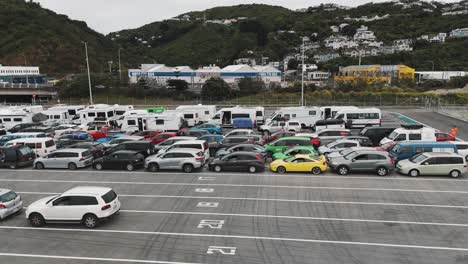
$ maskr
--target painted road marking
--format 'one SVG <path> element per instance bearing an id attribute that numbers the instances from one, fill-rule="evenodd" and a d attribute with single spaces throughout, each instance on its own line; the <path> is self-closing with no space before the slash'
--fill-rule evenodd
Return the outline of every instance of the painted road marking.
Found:
<path id="1" fill-rule="evenodd" d="M 235 247 L 228 247 L 214 246 L 210 246 L 207 251 L 206 253 L 209 254 L 213 254 L 218 253 L 224 255 L 235 255 L 236 253 L 237 248 Z"/>
<path id="2" fill-rule="evenodd" d="M 197 228 L 201 229 L 205 228 L 216 229 L 221 229 L 223 226 L 225 222 L 224 220 L 201 220 Z"/>
<path id="3" fill-rule="evenodd" d="M 0 179 L 0 181 L 9 182 L 25 182 L 44 183 L 48 184 L 53 183 L 68 183 L 91 184 L 111 184 L 134 185 L 158 185 L 181 186 L 198 186 L 202 185 L 207 186 L 232 187 L 245 188 L 245 187 L 260 188 L 269 188 L 292 189 L 328 190 L 341 190 L 364 191 L 373 191 L 404 192 L 440 193 L 461 194 L 468 194 L 468 191 L 446 190 L 415 189 L 382 188 L 349 187 L 314 186 L 304 186 L 282 185 L 262 185 L 240 184 L 216 184 L 204 183 L 206 184 L 193 183 L 153 182 L 128 182 L 96 181 L 63 180 L 38 180 L 16 179 Z"/>
<path id="4" fill-rule="evenodd" d="M 195 192 L 202 193 L 213 193 L 214 191 L 214 189 L 212 188 L 197 188 L 196 187 Z"/>
<path id="5" fill-rule="evenodd" d="M 118 262 L 141 263 L 164 264 L 196 264 L 198 263 L 179 262 L 163 261 L 147 260 L 125 259 L 106 258 L 86 257 L 69 256 L 49 255 L 28 254 L 8 253 L 0 253 L 0 256 L 12 257 L 35 258 L 55 259 L 72 260 L 78 260 L 95 261 L 114 262 Z"/>
<path id="6" fill-rule="evenodd" d="M 415 178 L 396 176 L 387 176 L 383 177 L 377 176 L 354 176 L 350 175 L 345 177 L 332 174 L 316 176 L 312 175 L 305 175 L 289 174 L 285 175 L 273 174 L 256 174 L 224 173 L 223 171 L 222 175 L 225 176 L 248 177 L 269 177 L 292 178 L 303 178 L 333 180 L 347 180 L 358 179 L 381 180 L 393 180 L 416 181 L 439 181 L 462 182 L 468 182 L 468 180 L 462 178 L 452 179 L 428 177 L 424 178 L 424 176 Z M 128 172 L 114 171 L 91 171 L 79 170 L 75 171 L 63 170 L 39 170 L 19 169 L 15 170 L 3 169 L 1 171 L 18 173 L 23 172 L 48 173 L 64 173 L 71 174 L 75 173 L 84 174 L 90 174 L 94 175 L 99 174 L 113 175 L 120 174 L 128 175 Z M 172 177 L 175 176 L 187 177 L 187 175 L 173 172 L 158 172 L 157 176 L 162 176 L 167 175 Z M 153 173 L 143 172 L 132 172 L 132 176 L 137 175 L 154 175 Z M 195 175 L 219 175 L 214 173 L 200 172 Z M 215 177 L 199 177 L 199 180 L 204 180 L 202 178 L 217 178 Z M 50 176 L 45 173 L 44 177 Z M 14 175 L 12 176 L 16 177 L 19 175 Z"/>
<path id="7" fill-rule="evenodd" d="M 4 226 L 0 226 L 0 229 L 9 230 L 27 230 L 34 231 L 57 232 L 84 233 L 106 233 L 123 234 L 146 235 L 160 235 L 184 237 L 218 238 L 226 238 L 235 239 L 256 240 L 277 241 L 286 242 L 313 243 L 344 245 L 368 246 L 410 249 L 435 250 L 448 251 L 468 252 L 468 248 L 450 247 L 429 246 L 419 245 L 394 244 L 380 243 L 345 241 L 324 240 L 277 237 L 254 236 L 232 235 L 200 234 L 192 233 L 159 232 L 157 231 L 140 231 L 118 230 L 90 229 L 72 229 L 62 228 L 28 227 Z"/>
<path id="8" fill-rule="evenodd" d="M 199 177 L 198 180 L 202 180 L 211 181 L 216 179 L 216 177 Z"/>
<path id="9" fill-rule="evenodd" d="M 228 200 L 235 200 L 258 201 L 285 202 L 302 203 L 308 203 L 339 204 L 362 205 L 389 206 L 396 206 L 419 207 L 448 208 L 453 209 L 468 209 L 468 206 L 447 205 L 433 204 L 414 204 L 394 203 L 372 202 L 359 202 L 341 201 L 319 200 L 305 200 L 285 199 L 263 198 L 256 198 L 234 197 L 218 197 L 196 196 L 180 196 L 158 195 L 133 195 L 119 194 L 119 197 L 146 198 L 152 198 L 185 199 L 205 199 Z M 32 192 L 15 192 L 21 194 L 29 194 L 52 195 L 58 195 L 62 193 Z"/>
<path id="10" fill-rule="evenodd" d="M 199 202 L 196 207 L 203 207 L 214 208 L 218 207 L 219 203 L 215 202 Z"/>

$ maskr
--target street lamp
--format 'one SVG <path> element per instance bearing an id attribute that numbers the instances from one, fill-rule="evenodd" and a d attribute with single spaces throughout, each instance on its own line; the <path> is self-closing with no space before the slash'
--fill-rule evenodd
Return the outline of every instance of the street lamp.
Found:
<path id="1" fill-rule="evenodd" d="M 118 51 L 118 63 L 119 71 L 118 69 L 119 73 L 119 79 L 120 83 L 122 81 L 121 68 L 121 49 L 123 48 L 119 48 Z"/>
<path id="2" fill-rule="evenodd" d="M 93 102 L 93 98 L 92 91 L 91 80 L 90 73 L 89 60 L 88 53 L 87 42 L 82 41 L 83 44 L 84 42 L 85 49 L 86 59 L 87 67 L 88 81 L 89 89 L 90 103 L 92 106 Z"/>

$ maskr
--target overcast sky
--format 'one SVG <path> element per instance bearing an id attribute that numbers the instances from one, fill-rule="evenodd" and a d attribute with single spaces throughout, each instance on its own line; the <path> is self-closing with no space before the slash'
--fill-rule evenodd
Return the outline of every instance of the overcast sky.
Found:
<path id="1" fill-rule="evenodd" d="M 149 23 L 166 19 L 191 11 L 198 11 L 217 6 L 235 5 L 239 4 L 260 3 L 275 5 L 280 5 L 291 9 L 295 9 L 318 5 L 321 3 L 334 3 L 342 5 L 355 6 L 372 1 L 366 0 L 261 0 L 253 1 L 251 0 L 32 0 L 40 3 L 44 7 L 52 10 L 58 13 L 67 15 L 72 19 L 85 21 L 92 28 L 97 31 L 105 34 L 124 29 L 136 28 Z M 384 0 L 373 0 L 373 2 L 381 2 Z M 455 2 L 452 0 L 443 0 L 446 2 Z"/>

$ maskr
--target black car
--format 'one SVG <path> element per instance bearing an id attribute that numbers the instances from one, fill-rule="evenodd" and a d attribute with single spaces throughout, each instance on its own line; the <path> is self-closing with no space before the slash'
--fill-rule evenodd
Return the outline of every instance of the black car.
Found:
<path id="1" fill-rule="evenodd" d="M 129 171 L 132 171 L 137 168 L 143 167 L 145 157 L 138 152 L 134 151 L 120 150 L 122 151 L 117 151 L 109 155 L 107 155 L 97 159 L 93 162 L 93 166 L 96 170 L 109 169 L 125 169 Z"/>
<path id="2" fill-rule="evenodd" d="M 102 143 L 94 142 L 80 142 L 73 145 L 66 147 L 69 148 L 73 148 L 86 149 L 90 150 L 94 158 L 96 158 L 104 156 L 105 147 Z"/>
<path id="3" fill-rule="evenodd" d="M 368 137 L 371 141 L 373 146 L 379 146 L 380 141 L 385 137 L 386 137 L 398 127 L 394 126 L 382 126 L 380 127 L 367 127 L 363 129 L 359 132 L 359 135 L 362 136 Z"/>
<path id="4" fill-rule="evenodd" d="M 251 173 L 259 172 L 264 170 L 264 160 L 261 154 L 257 153 L 239 151 L 227 155 L 221 158 L 217 158 L 210 162 L 208 166 L 209 170 L 217 172 L 226 171 L 247 171 Z"/>
<path id="5" fill-rule="evenodd" d="M 229 148 L 236 145 L 243 144 L 256 144 L 256 138 L 247 136 L 241 136 L 243 137 L 238 136 L 236 137 L 231 137 L 225 138 L 221 141 L 219 143 L 216 149 L 227 148 Z"/>
<path id="6" fill-rule="evenodd" d="M 34 151 L 28 146 L 16 145 L 17 146 L 4 147 L 0 147 L 0 167 L 8 167 L 12 169 L 19 167 L 23 167 L 33 165 L 36 155 Z"/>
<path id="7" fill-rule="evenodd" d="M 354 140 L 359 142 L 362 147 L 372 147 L 373 145 L 372 141 L 367 137 L 363 136 L 348 136 L 341 139 L 339 140 Z"/>
<path id="8" fill-rule="evenodd" d="M 9 129 L 8 132 L 12 133 L 16 133 L 19 132 L 24 129 L 30 127 L 36 126 L 39 124 L 35 123 L 20 123 L 22 124 L 18 124 Z"/>
<path id="9" fill-rule="evenodd" d="M 177 131 L 177 136 L 186 136 L 195 137 L 197 138 L 205 135 L 209 135 L 210 133 L 206 130 L 193 130 L 183 129 L 178 132 Z"/>
<path id="10" fill-rule="evenodd" d="M 117 145 L 106 150 L 105 149 L 105 154 L 108 155 L 117 151 L 126 150 L 135 151 L 143 155 L 145 158 L 156 153 L 156 151 L 154 143 L 146 141 L 127 141 Z"/>
<path id="11" fill-rule="evenodd" d="M 48 137 L 52 137 L 55 135 L 55 131 L 51 128 L 50 127 L 36 126 L 30 126 L 32 127 L 28 127 L 21 130 L 18 132 L 24 133 L 22 132 L 27 133 L 33 132 L 36 133 L 45 133 Z"/>

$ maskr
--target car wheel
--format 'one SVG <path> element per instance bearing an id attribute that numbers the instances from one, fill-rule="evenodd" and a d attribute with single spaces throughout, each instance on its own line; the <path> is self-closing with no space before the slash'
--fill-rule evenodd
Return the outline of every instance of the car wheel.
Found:
<path id="1" fill-rule="evenodd" d="M 128 164 L 127 163 L 126 168 L 128 171 L 133 171 L 134 169 L 134 165 L 132 164 Z"/>
<path id="2" fill-rule="evenodd" d="M 68 165 L 68 169 L 72 170 L 76 170 L 77 169 L 77 165 L 74 163 L 69 163 Z"/>
<path id="3" fill-rule="evenodd" d="M 192 172 L 194 168 L 193 165 L 189 164 L 184 164 L 182 168 L 182 170 L 186 173 L 190 173 Z"/>
<path id="4" fill-rule="evenodd" d="M 410 175 L 408 176 L 415 177 L 419 176 L 419 171 L 415 169 L 411 170 L 410 170 L 408 174 Z"/>
<path id="5" fill-rule="evenodd" d="M 44 164 L 41 162 L 36 163 L 36 167 L 35 165 L 36 169 L 37 169 L 41 170 L 45 168 Z"/>
<path id="6" fill-rule="evenodd" d="M 387 168 L 385 167 L 380 167 L 378 168 L 377 169 L 377 174 L 380 176 L 386 176 L 388 173 L 389 172 Z"/>
<path id="7" fill-rule="evenodd" d="M 98 218 L 93 214 L 88 214 L 84 216 L 82 222 L 85 227 L 92 229 L 97 227 L 98 223 Z"/>
<path id="8" fill-rule="evenodd" d="M 215 167 L 214 165 L 214 171 L 217 172 L 221 172 L 222 171 L 222 167 L 220 165 L 216 165 Z"/>
<path id="9" fill-rule="evenodd" d="M 94 166 L 95 169 L 98 170 L 102 170 L 103 168 L 103 167 L 102 163 L 96 163 Z"/>
<path id="10" fill-rule="evenodd" d="M 465 158 L 468 163 L 468 154 Z"/>
<path id="11" fill-rule="evenodd" d="M 321 169 L 318 167 L 314 167 L 312 170 L 312 174 L 317 175 L 321 173 Z"/>
<path id="12" fill-rule="evenodd" d="M 257 170 L 258 169 L 254 166 L 250 166 L 248 169 L 249 172 L 251 173 L 255 173 Z"/>
<path id="13" fill-rule="evenodd" d="M 276 171 L 278 171 L 276 172 L 282 174 L 286 173 L 286 168 L 282 166 L 281 166 L 279 167 L 278 167 Z"/>
<path id="14" fill-rule="evenodd" d="M 339 166 L 337 170 L 340 175 L 347 175 L 349 173 L 349 169 L 345 166 Z"/>
<path id="15" fill-rule="evenodd" d="M 16 169 L 16 166 L 14 165 L 10 165 L 9 168 L 12 169 Z"/>
<path id="16" fill-rule="evenodd" d="M 449 175 L 453 178 L 457 178 L 461 175 L 460 171 L 456 170 L 452 170 Z"/>
<path id="17" fill-rule="evenodd" d="M 152 172 L 156 172 L 159 171 L 159 165 L 155 163 L 150 163 L 148 167 L 148 170 Z"/>
<path id="18" fill-rule="evenodd" d="M 30 222 L 33 227 L 39 227 L 44 225 L 45 224 L 45 220 L 41 214 L 37 213 L 32 213 L 31 215 L 30 213 L 29 220 Z"/>

